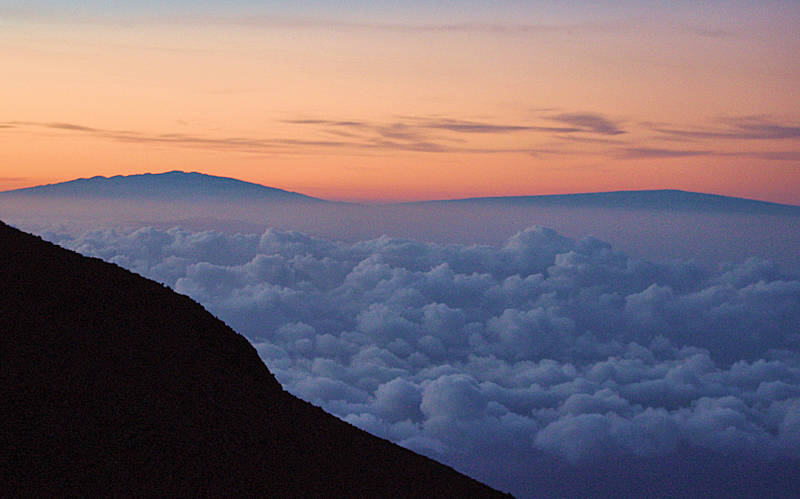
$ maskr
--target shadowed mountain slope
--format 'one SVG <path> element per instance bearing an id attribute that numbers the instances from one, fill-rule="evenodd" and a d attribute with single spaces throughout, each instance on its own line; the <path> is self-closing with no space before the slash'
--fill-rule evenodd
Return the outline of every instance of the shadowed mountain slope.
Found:
<path id="1" fill-rule="evenodd" d="M 211 201 L 218 200 L 238 200 L 324 202 L 324 200 L 301 194 L 226 177 L 222 177 L 193 172 L 172 171 L 158 174 L 143 174 L 123 176 L 82 178 L 70 181 L 2 192 L 0 195 L 18 197 L 58 197 L 88 199 L 137 199 Z"/>
<path id="2" fill-rule="evenodd" d="M 249 342 L 186 296 L 111 264 L 68 251 L 0 223 L 0 313 L 2 412 L 0 439 L 0 471 L 6 493 L 79 495 L 114 494 L 204 495 L 255 494 L 273 496 L 473 496 L 488 497 L 501 494 L 445 466 L 362 431 L 283 391 Z"/>
<path id="3" fill-rule="evenodd" d="M 720 195 L 673 190 L 644 190 L 640 191 L 620 191 L 589 193 L 554 195 L 526 196 L 484 197 L 419 202 L 408 205 L 429 205 L 470 204 L 545 207 L 634 209 L 676 211 L 713 212 L 789 215 L 800 215 L 800 206 L 788 205 Z"/>

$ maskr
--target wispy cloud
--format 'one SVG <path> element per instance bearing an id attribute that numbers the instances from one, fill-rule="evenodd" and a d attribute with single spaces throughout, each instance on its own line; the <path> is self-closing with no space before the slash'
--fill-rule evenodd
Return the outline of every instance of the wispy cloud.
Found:
<path id="1" fill-rule="evenodd" d="M 70 132 L 118 141 L 133 143 L 165 144 L 170 145 L 192 147 L 205 147 L 215 149 L 248 151 L 253 152 L 278 152 L 288 146 L 327 146 L 334 147 L 344 145 L 344 142 L 328 141 L 307 141 L 288 139 L 266 139 L 247 137 L 208 137 L 196 135 L 176 133 L 149 133 L 137 131 L 108 129 L 92 127 L 79 124 L 59 122 L 41 122 L 13 121 L 15 122 L 0 123 L 0 127 L 7 125 L 19 128 L 42 128 Z"/>
<path id="2" fill-rule="evenodd" d="M 688 139 L 720 139 L 753 140 L 800 139 L 800 124 L 794 123 L 781 123 L 772 118 L 766 117 L 742 117 L 733 119 L 721 120 L 724 126 L 716 128 L 694 128 L 684 129 L 665 126 L 654 126 L 653 130 L 670 136 Z"/>
<path id="3" fill-rule="evenodd" d="M 740 151 L 730 152 L 710 150 L 678 149 L 672 149 L 648 147 L 626 147 L 613 151 L 612 156 L 624 159 L 637 159 L 660 158 L 664 159 L 703 156 L 727 157 L 732 158 L 748 158 L 775 161 L 795 161 L 800 162 L 800 151 Z"/>
<path id="4" fill-rule="evenodd" d="M 669 158 L 675 158 L 708 155 L 714 153 L 711 151 L 685 150 L 664 149 L 662 148 L 638 147 L 628 147 L 617 151 L 617 156 L 624 159 Z"/>
<path id="5" fill-rule="evenodd" d="M 588 136 L 580 134 L 571 133 L 569 134 L 563 134 L 555 135 L 555 138 L 564 141 L 575 143 L 591 144 L 596 145 L 619 145 L 627 143 L 627 140 L 622 140 L 618 138 L 611 138 L 615 136 L 596 136 L 598 135 Z"/>
<path id="6" fill-rule="evenodd" d="M 347 120 L 342 121 L 321 119 L 291 119 L 289 120 L 284 120 L 281 122 L 290 124 L 313 125 L 342 126 L 340 127 L 358 127 L 369 126 L 366 122 Z"/>
<path id="7" fill-rule="evenodd" d="M 314 125 L 334 127 L 344 127 L 368 129 L 384 133 L 394 133 L 400 130 L 425 129 L 443 130 L 460 133 L 496 134 L 528 131 L 554 133 L 568 133 L 584 131 L 580 128 L 572 127 L 556 127 L 515 124 L 502 124 L 443 118 L 436 119 L 419 117 L 407 117 L 405 121 L 398 121 L 382 123 L 372 123 L 353 120 L 301 119 L 283 120 L 284 123 L 304 125 Z"/>
<path id="8" fill-rule="evenodd" d="M 288 155 L 342 154 L 367 155 L 400 152 L 482 154 L 524 154 L 534 156 L 575 155 L 586 154 L 624 160 L 685 158 L 698 156 L 741 157 L 777 161 L 800 161 L 800 151 L 727 151 L 713 147 L 663 147 L 643 143 L 631 132 L 624 141 L 617 137 L 627 133 L 617 121 L 597 113 L 575 112 L 546 116 L 547 120 L 560 122 L 570 126 L 549 126 L 545 124 L 462 119 L 449 117 L 403 116 L 388 121 L 376 121 L 306 117 L 282 120 L 288 127 L 282 134 L 265 136 L 219 136 L 185 133 L 153 133 L 142 131 L 100 128 L 82 124 L 58 121 L 44 122 L 12 121 L 0 122 L 0 129 L 17 130 L 33 129 L 50 130 L 54 133 L 83 135 L 120 142 L 206 149 L 219 151 L 266 155 Z M 787 139 L 800 136 L 800 128 L 761 118 L 746 118 L 730 120 L 725 128 L 695 131 L 660 125 L 644 125 L 645 129 L 662 131 L 661 140 L 702 142 L 718 138 Z M 515 137 L 499 142 L 473 141 L 475 135 Z M 534 138 L 542 135 L 557 140 L 544 144 Z M 576 142 L 575 146 L 567 146 L 565 142 Z M 292 131 L 291 125 L 301 128 Z"/>
<path id="9" fill-rule="evenodd" d="M 523 125 L 496 124 L 468 121 L 462 121 L 450 119 L 444 119 L 442 120 L 435 120 L 421 121 L 420 125 L 426 128 L 439 129 L 462 133 L 502 133 L 530 131 L 535 132 L 560 133 L 568 133 L 582 131 L 578 128 L 570 127 L 554 127 Z"/>
<path id="10" fill-rule="evenodd" d="M 74 124 L 66 123 L 46 123 L 41 126 L 58 129 L 78 131 L 87 132 L 99 132 L 100 130 L 93 128 Z"/>
<path id="11" fill-rule="evenodd" d="M 620 128 L 619 124 L 609 118 L 598 113 L 584 112 L 578 112 L 576 113 L 563 113 L 549 117 L 550 120 L 563 123 L 577 127 L 579 131 L 583 131 L 606 135 L 619 135 L 626 132 Z"/>
<path id="12" fill-rule="evenodd" d="M 397 135 L 418 137 L 431 131 L 443 131 L 458 134 L 506 134 L 527 132 L 553 134 L 573 134 L 577 133 L 607 135 L 616 135 L 624 133 L 612 120 L 595 113 L 574 113 L 558 115 L 547 119 L 562 122 L 570 126 L 551 126 L 544 124 L 488 122 L 442 117 L 407 116 L 395 121 L 387 122 L 368 122 L 357 120 L 319 119 L 298 119 L 284 120 L 284 123 L 335 128 L 349 128 L 356 129 L 363 133 L 373 132 L 379 135 L 396 137 Z"/>
<path id="13" fill-rule="evenodd" d="M 748 158 L 775 161 L 800 162 L 800 151 L 743 151 L 729 152 L 709 150 L 690 150 L 670 149 L 646 147 L 628 147 L 620 149 L 614 150 L 611 156 L 623 159 L 664 159 L 703 156 L 708 156 L 734 158 Z"/>
<path id="14" fill-rule="evenodd" d="M 0 123 L 0 127 L 33 128 L 48 129 L 131 143 L 172 145 L 178 147 L 201 147 L 215 150 L 244 152 L 259 154 L 308 154 L 321 153 L 329 149 L 349 150 L 355 152 L 406 151 L 436 153 L 451 152 L 485 154 L 508 153 L 538 154 L 548 152 L 531 147 L 511 148 L 469 147 L 457 141 L 442 140 L 424 131 L 424 127 L 416 127 L 402 122 L 368 125 L 355 121 L 339 121 L 304 119 L 288 121 L 298 124 L 355 129 L 364 128 L 362 133 L 342 134 L 344 140 L 301 139 L 285 137 L 211 137 L 179 133 L 155 133 L 97 128 L 79 124 L 58 122 L 12 122 Z"/>
<path id="15" fill-rule="evenodd" d="M 520 140 L 525 140 L 525 134 L 548 135 L 553 138 L 582 137 L 588 140 L 593 136 L 604 143 L 611 142 L 606 137 L 623 133 L 611 119 L 595 113 L 558 114 L 559 121 L 572 121 L 571 126 L 553 126 L 546 123 L 505 122 L 493 120 L 475 120 L 436 116 L 402 116 L 390 121 L 368 121 L 353 119 L 305 118 L 282 120 L 287 124 L 309 127 L 322 134 L 344 137 L 360 142 L 358 147 L 369 149 L 387 149 L 432 152 L 518 153 L 534 155 L 549 154 L 571 154 L 575 153 L 557 148 L 542 148 L 530 147 L 506 148 L 468 147 L 469 135 L 521 135 Z"/>
<path id="16" fill-rule="evenodd" d="M 800 151 L 756 151 L 752 152 L 748 152 L 747 156 L 752 158 L 779 161 L 795 161 L 800 162 Z"/>

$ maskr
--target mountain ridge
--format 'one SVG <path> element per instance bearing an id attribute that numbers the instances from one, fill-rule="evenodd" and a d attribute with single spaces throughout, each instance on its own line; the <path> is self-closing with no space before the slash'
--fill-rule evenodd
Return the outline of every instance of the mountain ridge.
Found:
<path id="1" fill-rule="evenodd" d="M 169 172 L 92 177 L 4 191 L 0 191 L 0 197 L 17 198 L 44 197 L 64 197 L 71 198 L 92 197 L 104 199 L 135 199 L 150 200 L 157 199 L 193 201 L 208 200 L 232 201 L 238 199 L 290 202 L 302 202 L 324 205 L 358 206 L 365 204 L 333 201 L 304 194 L 228 177 L 175 170 Z M 673 211 L 721 211 L 764 214 L 800 215 L 800 206 L 738 197 L 673 189 L 652 189 L 648 190 L 623 190 L 562 194 L 499 196 L 486 196 L 380 204 L 376 206 L 402 207 L 447 206 L 473 204 L 499 206 L 520 206 L 635 209 Z"/>
<path id="2" fill-rule="evenodd" d="M 422 201 L 397 204 L 405 206 L 478 204 L 489 205 L 571 207 L 592 207 L 671 210 L 695 210 L 700 209 L 714 211 L 723 209 L 728 210 L 763 213 L 800 215 L 800 206 L 729 196 L 673 189 L 656 189 L 654 190 L 624 190 L 586 193 L 535 195 L 477 197 Z"/>
<path id="3" fill-rule="evenodd" d="M 169 172 L 136 174 L 132 175 L 97 176 L 0 192 L 2 196 L 57 196 L 70 197 L 125 198 L 157 199 L 163 197 L 170 199 L 228 199 L 245 198 L 254 200 L 303 202 L 312 203 L 330 203 L 330 201 L 295 192 L 232 178 L 212 175 L 196 172 L 184 172 L 177 169 Z"/>
<path id="4" fill-rule="evenodd" d="M 218 495 L 319 496 L 361 495 L 391 497 L 462 496 L 501 496 L 498 492 L 439 463 L 364 432 L 285 392 L 247 340 L 186 296 L 100 259 L 85 257 L 0 223 L 0 344 L 3 354 L 0 371 L 3 402 L 0 412 L 0 479 L 10 495 Z"/>

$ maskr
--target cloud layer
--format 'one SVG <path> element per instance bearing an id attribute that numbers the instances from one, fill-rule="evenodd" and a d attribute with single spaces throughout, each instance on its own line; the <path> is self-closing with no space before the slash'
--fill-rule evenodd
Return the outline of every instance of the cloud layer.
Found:
<path id="1" fill-rule="evenodd" d="M 449 117 L 406 116 L 386 121 L 369 121 L 350 119 L 301 118 L 281 120 L 280 124 L 305 128 L 314 132 L 316 139 L 301 139 L 283 135 L 219 136 L 178 133 L 151 133 L 139 131 L 97 128 L 74 123 L 15 121 L 0 122 L 0 129 L 35 131 L 47 130 L 88 136 L 126 143 L 201 148 L 212 150 L 256 154 L 309 154 L 311 150 L 340 150 L 361 154 L 368 153 L 405 151 L 431 153 L 558 155 L 570 156 L 589 152 L 564 145 L 571 143 L 593 144 L 602 149 L 592 152 L 616 159 L 675 159 L 706 156 L 797 162 L 800 154 L 794 150 L 756 150 L 732 151 L 719 148 L 719 140 L 796 140 L 800 135 L 800 127 L 794 122 L 782 122 L 768 116 L 739 118 L 724 120 L 715 128 L 682 128 L 677 125 L 657 125 L 645 123 L 642 128 L 623 129 L 619 121 L 603 114 L 591 112 L 571 112 L 545 116 L 535 124 L 524 122 L 478 121 Z M 527 142 L 502 146 L 471 143 L 464 136 L 513 135 Z M 704 146 L 677 149 L 662 146 L 674 141 Z M 552 139 L 548 144 L 531 145 L 530 140 L 535 134 Z M 657 132 L 653 137 L 628 137 L 643 132 Z"/>
<path id="2" fill-rule="evenodd" d="M 45 237 L 85 254 L 115 262 L 191 296 L 250 339 L 285 388 L 368 431 L 448 463 L 458 463 L 481 478 L 506 468 L 535 473 L 534 457 L 543 455 L 576 466 L 590 466 L 609 458 L 660 459 L 686 452 L 709 452 L 770 462 L 800 456 L 800 278 L 782 274 L 773 264 L 758 259 L 712 268 L 685 261 L 654 263 L 631 258 L 596 239 L 571 240 L 544 228 L 530 228 L 511 237 L 502 247 L 429 244 L 386 237 L 349 244 L 269 229 L 262 236 L 145 228 L 134 230 L 98 230 L 75 235 L 48 233 Z M 512 489 L 514 484 L 494 481 L 495 485 Z"/>

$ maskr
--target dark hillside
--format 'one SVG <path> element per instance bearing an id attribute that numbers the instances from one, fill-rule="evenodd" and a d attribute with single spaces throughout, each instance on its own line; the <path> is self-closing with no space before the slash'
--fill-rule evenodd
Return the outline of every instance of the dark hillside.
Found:
<path id="1" fill-rule="evenodd" d="M 2 388 L 0 436 L 0 466 L 5 493 L 80 495 L 112 494 L 213 495 L 251 493 L 274 496 L 320 495 L 379 496 L 492 496 L 498 493 L 447 467 L 364 432 L 283 391 L 248 341 L 187 297 L 116 266 L 63 249 L 0 223 L 0 384 Z"/>

